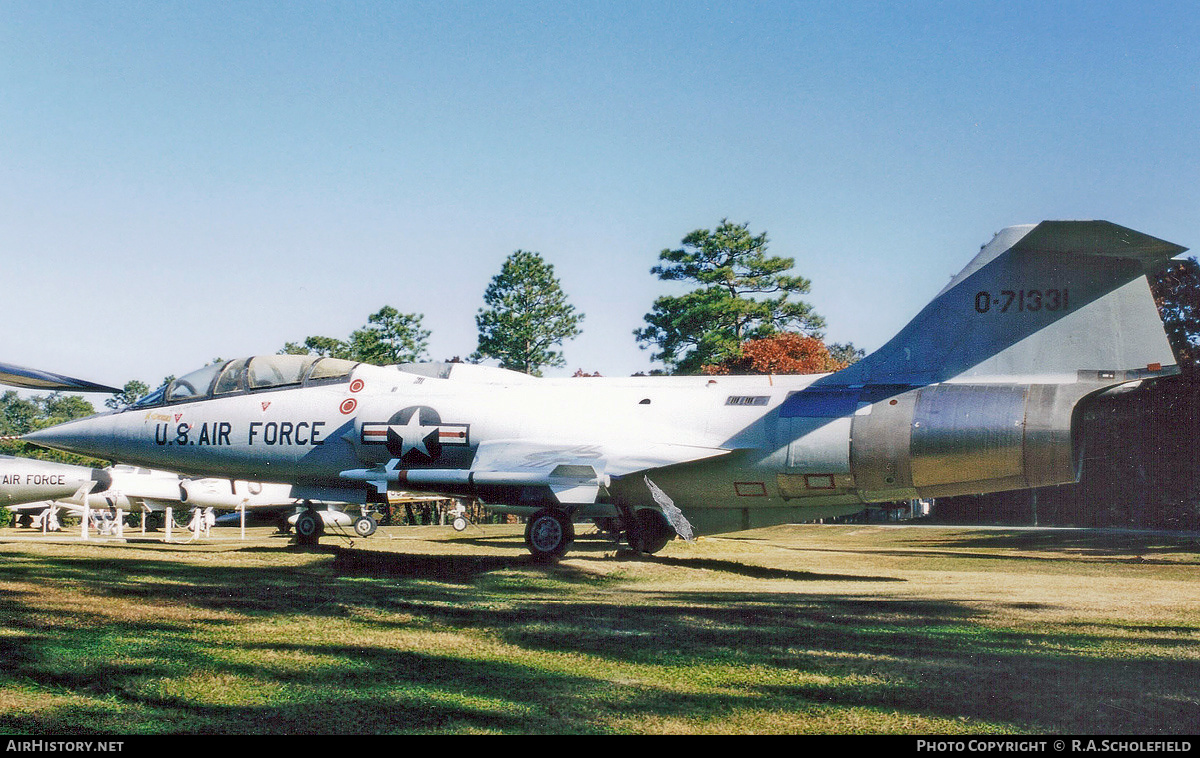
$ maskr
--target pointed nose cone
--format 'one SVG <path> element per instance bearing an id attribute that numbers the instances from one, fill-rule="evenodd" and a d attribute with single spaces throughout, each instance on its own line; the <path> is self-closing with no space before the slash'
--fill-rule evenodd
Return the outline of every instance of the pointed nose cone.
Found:
<path id="1" fill-rule="evenodd" d="M 120 460 L 115 449 L 112 415 L 99 415 L 65 423 L 23 435 L 21 439 L 41 446 L 108 460 Z"/>

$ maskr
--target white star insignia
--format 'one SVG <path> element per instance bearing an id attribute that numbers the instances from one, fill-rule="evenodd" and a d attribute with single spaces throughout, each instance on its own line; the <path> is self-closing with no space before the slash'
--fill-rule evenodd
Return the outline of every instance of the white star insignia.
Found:
<path id="1" fill-rule="evenodd" d="M 419 411 L 415 411 L 404 425 L 400 425 L 396 427 L 402 438 L 402 447 L 401 458 L 412 450 L 416 450 L 427 457 L 433 458 L 425 443 L 427 438 L 438 430 L 438 426 L 425 426 L 421 424 Z"/>

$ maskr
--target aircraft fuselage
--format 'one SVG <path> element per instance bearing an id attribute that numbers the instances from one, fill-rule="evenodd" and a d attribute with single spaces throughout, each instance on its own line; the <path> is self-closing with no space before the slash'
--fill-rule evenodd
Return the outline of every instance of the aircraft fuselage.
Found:
<path id="1" fill-rule="evenodd" d="M 756 376 L 544 379 L 531 382 L 479 383 L 415 375 L 398 369 L 360 365 L 341 383 L 253 391 L 101 415 L 59 428 L 73 437 L 75 450 L 187 474 L 294 483 L 299 496 L 362 503 L 369 490 L 342 474 L 395 460 L 408 472 L 478 469 L 481 446 L 536 439 L 542 449 L 521 449 L 496 470 L 529 469 L 540 455 L 580 463 L 596 460 L 595 473 L 604 475 L 605 450 L 653 445 L 724 452 L 654 469 L 653 477 L 702 532 L 713 532 L 855 512 L 868 503 L 1074 481 L 1070 433 L 1070 412 L 1078 398 L 1113 384 L 1065 376 L 1062 384 L 984 383 L 859 388 L 828 384 L 828 376 Z M 498 507 L 531 512 L 549 500 L 543 487 L 499 487 L 441 477 L 429 483 L 413 472 L 396 488 L 473 494 Z M 606 515 L 614 502 L 653 506 L 639 477 L 607 477 L 587 515 Z M 1028 407 L 1054 408 L 1056 396 L 1061 411 L 1027 419 Z"/>

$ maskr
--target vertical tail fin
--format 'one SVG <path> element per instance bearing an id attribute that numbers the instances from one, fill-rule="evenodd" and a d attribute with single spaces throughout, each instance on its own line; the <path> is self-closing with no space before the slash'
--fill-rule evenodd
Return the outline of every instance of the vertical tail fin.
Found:
<path id="1" fill-rule="evenodd" d="M 836 375 L 836 382 L 927 384 L 959 378 L 1074 375 L 1081 371 L 1124 372 L 1127 376 L 1174 374 L 1177 370 L 1145 272 L 1187 249 L 1105 221 L 1045 221 L 1039 224 L 1004 228 L 904 329 L 877 351 Z"/>

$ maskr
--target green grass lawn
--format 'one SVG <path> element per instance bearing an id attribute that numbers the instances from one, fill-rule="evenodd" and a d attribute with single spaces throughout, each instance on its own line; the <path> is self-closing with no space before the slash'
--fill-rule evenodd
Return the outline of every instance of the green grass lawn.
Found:
<path id="1" fill-rule="evenodd" d="M 299 550 L 267 529 L 214 531 L 216 541 L 169 545 L 131 533 L 129 543 L 46 542 L 19 529 L 0 533 L 0 734 L 269 733 L 935 733 L 1195 734 L 1200 728 L 1200 550 L 1193 538 L 1087 532 L 816 525 L 773 528 L 670 545 L 654 559 L 636 560 L 603 541 L 582 538 L 566 561 L 547 567 L 527 559 L 520 527 L 386 527 L 367 540 L 326 537 L 321 549 Z"/>

